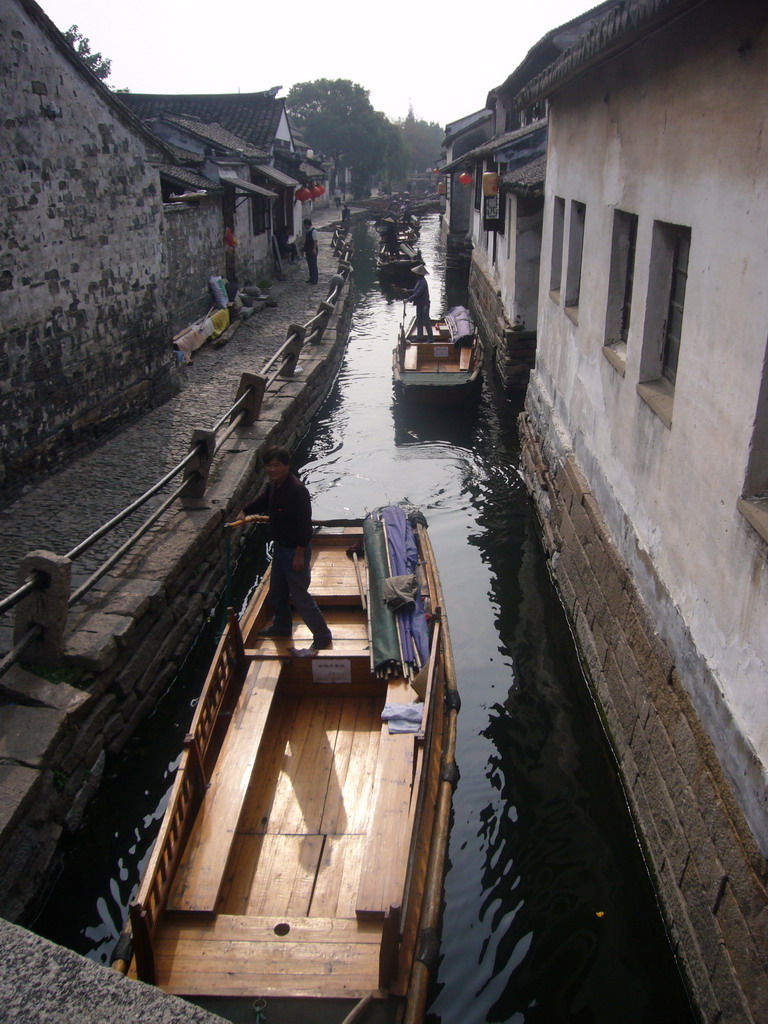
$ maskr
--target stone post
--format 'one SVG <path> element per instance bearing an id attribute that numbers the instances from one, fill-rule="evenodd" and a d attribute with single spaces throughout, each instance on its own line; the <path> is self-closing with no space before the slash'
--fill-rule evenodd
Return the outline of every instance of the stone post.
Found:
<path id="1" fill-rule="evenodd" d="M 199 498 L 204 495 L 207 485 L 207 481 L 215 451 L 216 435 L 214 431 L 206 429 L 196 429 L 193 434 L 190 450 L 197 449 L 197 457 L 186 466 L 184 477 L 186 485 L 179 496 Z"/>
<path id="2" fill-rule="evenodd" d="M 16 609 L 14 628 L 14 644 L 18 644 L 33 625 L 43 629 L 42 636 L 32 642 L 25 652 L 25 658 L 52 663 L 60 659 L 63 653 L 71 586 L 71 572 L 72 564 L 70 559 L 44 550 L 36 550 L 28 553 L 20 563 L 18 576 L 19 584 L 23 584 L 32 575 L 36 573 L 42 578 L 42 586 L 24 597 Z"/>
<path id="3" fill-rule="evenodd" d="M 288 337 L 290 340 L 283 353 L 284 363 L 283 367 L 280 372 L 280 376 L 285 377 L 292 377 L 304 342 L 306 331 L 304 326 L 292 323 L 288 327 Z"/>
<path id="4" fill-rule="evenodd" d="M 267 382 L 266 378 L 258 374 L 244 372 L 241 377 L 236 396 L 236 401 L 240 400 L 242 396 L 247 395 L 246 399 L 237 411 L 233 413 L 230 422 L 242 411 L 246 414 L 241 421 L 241 426 L 248 426 L 255 422 L 259 417 Z"/>

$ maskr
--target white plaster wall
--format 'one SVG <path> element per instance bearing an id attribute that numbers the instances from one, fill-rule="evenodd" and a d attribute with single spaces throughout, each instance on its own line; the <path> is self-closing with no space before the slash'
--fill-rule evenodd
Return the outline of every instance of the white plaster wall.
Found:
<path id="1" fill-rule="evenodd" d="M 681 619 L 722 692 L 703 694 L 690 674 L 685 680 L 732 779 L 749 777 L 750 793 L 741 792 L 754 828 L 766 810 L 764 784 L 768 747 L 768 581 L 765 544 L 736 509 L 746 471 L 768 334 L 768 124 L 768 32 L 764 5 L 749 1 L 738 5 L 708 4 L 706 19 L 695 12 L 555 95 L 551 101 L 544 234 L 539 295 L 539 341 L 536 385 L 547 393 L 625 558 L 632 565 L 664 637 L 682 658 Z M 672 425 L 669 429 L 637 394 L 653 221 L 691 226 L 691 249 Z M 603 355 L 612 219 L 615 207 L 639 216 L 632 316 L 623 378 Z M 582 283 L 577 324 L 549 294 L 553 198 L 566 199 L 564 266 L 568 249 L 568 215 L 571 199 L 586 203 Z M 656 603 L 645 561 L 650 560 L 672 598 L 673 608 Z M 745 764 L 752 747 L 758 763 Z M 733 743 L 733 726 L 745 742 Z"/>

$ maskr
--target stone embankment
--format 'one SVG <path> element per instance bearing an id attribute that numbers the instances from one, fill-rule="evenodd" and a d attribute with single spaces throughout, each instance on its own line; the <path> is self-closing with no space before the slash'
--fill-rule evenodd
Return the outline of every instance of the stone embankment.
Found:
<path id="1" fill-rule="evenodd" d="M 683 682 L 682 672 L 659 634 L 604 523 L 598 504 L 570 452 L 558 450 L 542 425 L 554 417 L 535 389 L 529 389 L 525 410 L 520 419 L 523 478 L 539 513 L 545 550 L 608 733 L 658 893 L 674 951 L 683 968 L 701 1020 L 711 1024 L 744 1024 L 768 1021 L 768 976 L 764 954 L 768 932 L 768 898 L 765 861 L 739 808 L 710 741 L 695 712 Z"/>
<path id="2" fill-rule="evenodd" d="M 332 251 L 330 231 L 321 233 L 320 287 L 306 285 L 304 263 L 287 266 L 287 279 L 275 285 L 277 304 L 243 322 L 225 347 L 199 350 L 180 395 L 9 507 L 3 512 L 2 529 L 14 524 L 13 542 L 6 545 L 6 557 L 35 547 L 65 552 L 136 497 L 189 452 L 193 434 L 207 441 L 193 467 L 200 475 L 139 542 L 69 612 L 62 638 L 65 681 L 54 682 L 29 668 L 29 661 L 45 661 L 46 644 L 27 657 L 27 670 L 15 665 L 0 681 L 0 915 L 24 923 L 45 884 L 46 874 L 62 833 L 77 828 L 88 800 L 98 786 L 106 758 L 120 750 L 168 686 L 224 581 L 225 523 L 256 493 L 261 481 L 259 453 L 270 441 L 294 446 L 307 432 L 338 372 L 347 342 L 352 305 L 351 269 L 342 243 Z M 224 418 L 217 437 L 226 434 L 229 410 L 244 384 L 255 383 L 249 397 L 258 407 L 259 377 L 269 379 L 257 418 L 239 425 L 211 459 L 212 424 Z M 308 333 L 292 375 L 293 358 L 276 377 L 282 360 L 260 373 L 289 335 L 302 336 L 301 327 L 314 318 L 321 333 Z M 54 586 L 19 606 L 18 618 L 40 622 L 50 615 Z M 65 605 L 71 566 L 60 556 L 47 561 L 60 576 Z M 73 590 L 93 568 L 72 571 Z M 3 593 L 14 588 L 6 579 Z"/>

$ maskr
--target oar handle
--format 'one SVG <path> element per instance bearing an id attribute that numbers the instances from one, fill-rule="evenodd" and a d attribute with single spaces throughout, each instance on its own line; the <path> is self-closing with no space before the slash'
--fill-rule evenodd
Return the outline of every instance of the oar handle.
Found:
<path id="1" fill-rule="evenodd" d="M 248 515 L 234 521 L 224 524 L 229 528 L 233 528 L 252 523 L 265 523 L 269 522 L 269 516 L 253 514 L 254 515 Z"/>

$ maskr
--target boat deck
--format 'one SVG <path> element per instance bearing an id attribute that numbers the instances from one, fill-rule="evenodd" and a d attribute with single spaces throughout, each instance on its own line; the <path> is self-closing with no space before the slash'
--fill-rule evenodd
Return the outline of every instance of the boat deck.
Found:
<path id="1" fill-rule="evenodd" d="M 187 840 L 153 944 L 156 983 L 168 992 L 188 996 L 299 996 L 359 998 L 379 988 L 381 943 L 387 911 L 403 889 L 411 827 L 413 783 L 418 772 L 419 742 L 413 734 L 390 735 L 380 716 L 385 701 L 407 703 L 416 695 L 401 677 L 382 682 L 371 677 L 367 625 L 353 563 L 340 547 L 318 551 L 313 566 L 313 590 L 334 634 L 334 647 L 311 659 L 290 658 L 287 646 L 308 644 L 310 636 L 300 621 L 290 641 L 255 641 L 265 618 L 257 610 L 245 631 L 245 652 L 250 665 L 206 792 Z"/>

